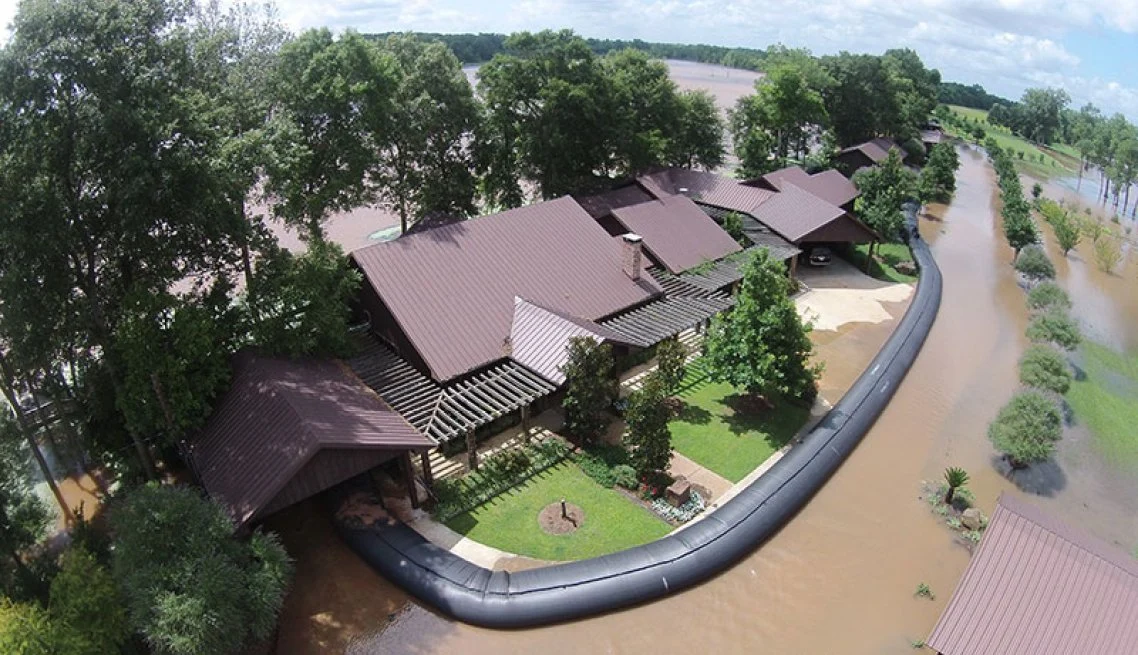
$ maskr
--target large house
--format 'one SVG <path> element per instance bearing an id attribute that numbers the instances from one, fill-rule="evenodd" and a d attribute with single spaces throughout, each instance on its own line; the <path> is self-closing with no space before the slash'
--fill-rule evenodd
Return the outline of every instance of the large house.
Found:
<path id="1" fill-rule="evenodd" d="M 568 341 L 582 335 L 611 345 L 619 361 L 685 330 L 699 327 L 732 305 L 731 293 L 741 277 L 742 255 L 749 249 L 766 248 L 792 272 L 799 252 L 814 245 L 872 240 L 876 236 L 841 206 L 852 201 L 830 175 L 809 176 L 785 170 L 753 186 L 707 172 L 671 169 L 640 177 L 607 193 L 578 200 L 564 197 L 465 221 L 437 221 L 393 240 L 354 250 L 349 261 L 364 278 L 356 307 L 358 354 L 344 362 L 272 359 L 245 353 L 235 361 L 236 381 L 189 449 L 197 478 L 244 525 L 380 465 L 404 479 L 415 503 L 414 455 L 425 484 L 432 483 L 428 450 L 437 446 L 458 450 L 470 437 L 498 431 L 552 402 L 563 383 Z M 743 219 L 743 246 L 719 225 L 732 211 Z"/>

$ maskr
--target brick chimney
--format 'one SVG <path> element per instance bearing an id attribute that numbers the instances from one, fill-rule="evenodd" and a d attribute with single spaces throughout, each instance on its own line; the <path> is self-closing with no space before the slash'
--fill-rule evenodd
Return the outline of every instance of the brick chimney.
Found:
<path id="1" fill-rule="evenodd" d="M 623 234 L 622 241 L 623 250 L 622 255 L 622 269 L 628 277 L 634 281 L 638 281 L 641 277 L 642 261 L 642 237 L 634 233 Z"/>

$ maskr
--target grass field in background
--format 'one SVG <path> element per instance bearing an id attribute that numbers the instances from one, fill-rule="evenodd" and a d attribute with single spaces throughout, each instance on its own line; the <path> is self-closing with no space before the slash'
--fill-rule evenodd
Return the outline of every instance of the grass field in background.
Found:
<path id="1" fill-rule="evenodd" d="M 949 109 L 959 116 L 971 119 L 984 121 L 983 128 L 988 136 L 992 136 L 1001 148 L 1011 151 L 1018 170 L 1038 177 L 1047 178 L 1058 175 L 1077 173 L 1077 166 L 1064 157 L 1059 157 L 1012 133 L 1006 127 L 987 124 L 987 111 L 971 108 L 949 105 Z M 946 125 L 945 130 L 954 136 L 971 140 L 971 136 L 963 134 L 958 130 Z M 1017 152 L 1025 152 L 1024 160 L 1018 157 Z M 1044 162 L 1037 161 L 1040 154 L 1044 156 Z M 1064 154 L 1070 154 L 1063 150 Z"/>

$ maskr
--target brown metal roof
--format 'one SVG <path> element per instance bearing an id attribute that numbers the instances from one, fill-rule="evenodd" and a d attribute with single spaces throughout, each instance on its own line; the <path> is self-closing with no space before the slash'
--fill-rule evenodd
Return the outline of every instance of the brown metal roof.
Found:
<path id="1" fill-rule="evenodd" d="M 650 201 L 654 197 L 638 185 L 634 183 L 600 194 L 576 198 L 577 202 L 594 218 L 602 218 L 611 214 L 613 210 Z"/>
<path id="2" fill-rule="evenodd" d="M 936 129 L 925 129 L 921 130 L 921 142 L 928 144 L 938 144 L 942 142 L 944 138 L 944 132 L 938 128 Z"/>
<path id="3" fill-rule="evenodd" d="M 637 345 L 622 334 L 596 323 L 550 310 L 516 297 L 514 315 L 511 333 L 511 358 L 545 378 L 559 385 L 565 382 L 565 376 L 561 369 L 568 359 L 567 350 L 569 339 L 573 337 L 588 336 L 599 342 L 607 341 L 632 345 Z"/>
<path id="4" fill-rule="evenodd" d="M 797 243 L 812 233 L 847 216 L 845 210 L 801 189 L 792 183 L 784 182 L 781 190 L 750 214 L 792 243 Z"/>
<path id="5" fill-rule="evenodd" d="M 945 655 L 1066 655 L 1076 653 L 1138 653 L 1138 563 L 1126 553 L 1061 522 L 1032 505 L 1006 493 L 999 500 L 979 546 L 926 645 Z"/>
<path id="6" fill-rule="evenodd" d="M 854 151 L 859 151 L 875 163 L 879 164 L 887 158 L 889 150 L 895 148 L 900 150 L 896 143 L 889 139 L 881 137 L 878 137 L 864 143 L 854 145 L 841 150 L 839 154 L 842 154 Z M 902 152 L 902 158 L 904 158 L 904 153 Z"/>
<path id="7" fill-rule="evenodd" d="M 267 358 L 243 351 L 234 358 L 234 377 L 231 387 L 220 400 L 206 425 L 193 441 L 190 450 L 195 472 L 210 495 L 225 507 L 239 524 L 255 518 L 318 452 L 328 449 L 395 450 L 429 448 L 436 443 L 418 431 L 336 360 Z M 348 467 L 324 472 L 321 478 L 338 482 L 359 473 L 346 458 L 328 459 Z"/>
<path id="8" fill-rule="evenodd" d="M 630 231 L 640 235 L 646 248 L 656 261 L 673 273 L 679 273 L 740 251 L 738 243 L 690 199 L 683 196 L 666 196 L 666 197 L 613 211 L 614 218 Z"/>
<path id="9" fill-rule="evenodd" d="M 684 195 L 700 203 L 746 213 L 751 213 L 776 194 L 771 191 L 743 185 L 737 180 L 708 172 L 685 169 L 667 169 L 667 170 L 638 178 L 637 182 L 657 199 L 661 199 L 670 195 Z"/>
<path id="10" fill-rule="evenodd" d="M 438 381 L 446 381 L 504 357 L 503 343 L 510 332 L 514 311 L 514 298 L 519 296 L 566 314 L 596 320 L 634 306 L 663 292 L 650 274 L 642 274 L 639 281 L 633 281 L 621 270 L 621 246 L 569 196 L 439 228 L 356 250 L 351 255 Z"/>
<path id="11" fill-rule="evenodd" d="M 775 189 L 781 191 L 785 183 L 793 184 L 806 191 L 834 205 L 841 206 L 855 199 L 859 194 L 857 187 L 847 178 L 838 171 L 832 169 L 813 174 L 809 174 L 797 165 L 765 174 L 761 179 Z"/>

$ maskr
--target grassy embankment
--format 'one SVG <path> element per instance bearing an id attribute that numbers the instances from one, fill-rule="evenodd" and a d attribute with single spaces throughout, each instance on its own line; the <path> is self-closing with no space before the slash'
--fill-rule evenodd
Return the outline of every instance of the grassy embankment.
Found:
<path id="1" fill-rule="evenodd" d="M 687 403 L 684 410 L 670 425 L 674 450 L 732 482 L 738 482 L 791 440 L 809 419 L 809 409 L 786 401 L 776 400 L 774 409 L 756 411 L 748 405 L 746 398 L 730 385 L 710 381 L 697 360 L 690 365 L 679 396 Z"/>
<path id="2" fill-rule="evenodd" d="M 554 561 L 578 560 L 615 552 L 663 537 L 673 529 L 669 524 L 615 490 L 603 487 L 587 476 L 573 462 L 565 462 L 535 476 L 524 483 L 470 511 L 459 515 L 446 522 L 453 530 L 483 544 L 506 551 L 538 559 Z M 546 534 L 538 524 L 538 515 L 544 507 L 564 499 L 582 509 L 584 516 L 583 524 L 572 533 L 560 535 Z"/>
<path id="3" fill-rule="evenodd" d="M 1080 350 L 1082 375 L 1078 376 L 1067 396 L 1076 419 L 1087 426 L 1105 456 L 1130 468 L 1138 469 L 1138 434 L 1134 431 L 1138 423 L 1138 355 L 1124 355 L 1092 341 L 1085 341 Z"/>
<path id="4" fill-rule="evenodd" d="M 1017 170 L 1044 179 L 1059 175 L 1077 174 L 1078 170 L 1078 155 L 1068 146 L 1056 146 L 1052 148 L 1041 148 L 1027 140 L 1013 134 L 1006 127 L 992 125 L 987 122 L 987 111 L 971 108 L 949 105 L 950 110 L 957 115 L 964 118 L 981 121 L 987 136 L 991 136 L 1002 149 L 1012 151 Z M 971 141 L 972 137 L 955 126 L 944 125 L 945 131 L 953 136 Z M 1022 159 L 1016 153 L 1025 153 Z M 1044 161 L 1038 161 L 1041 154 Z"/>
<path id="5" fill-rule="evenodd" d="M 894 267 L 903 262 L 912 262 L 911 253 L 906 245 L 894 243 L 879 244 L 875 249 L 875 257 L 867 272 L 871 276 L 882 281 L 901 283 L 914 283 L 919 277 L 898 272 Z M 845 256 L 858 270 L 866 271 L 865 264 L 868 255 L 869 244 L 859 244 L 846 251 Z"/>

